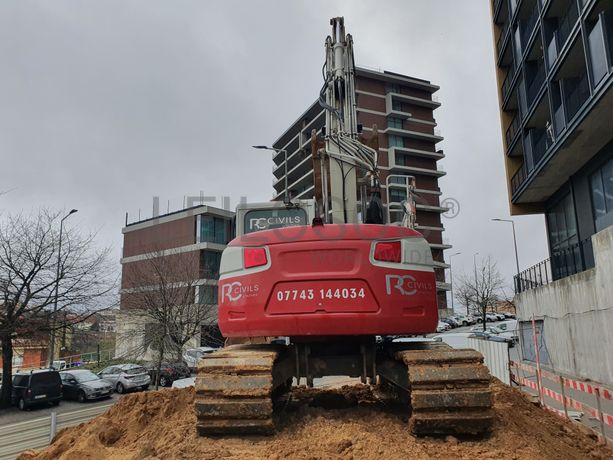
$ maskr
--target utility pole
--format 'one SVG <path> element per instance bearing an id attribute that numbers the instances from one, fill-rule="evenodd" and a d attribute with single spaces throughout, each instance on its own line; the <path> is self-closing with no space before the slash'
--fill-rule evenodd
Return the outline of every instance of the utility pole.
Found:
<path id="1" fill-rule="evenodd" d="M 56 273 L 55 288 L 54 303 L 52 321 L 55 321 L 55 316 L 57 312 L 58 294 L 60 277 L 61 257 L 62 238 L 63 230 L 63 224 L 64 220 L 74 213 L 79 211 L 73 208 L 68 214 L 61 219 L 60 223 L 60 227 L 58 249 L 58 255 Z M 55 351 L 55 324 L 53 324 L 51 331 L 50 343 L 49 352 L 49 368 L 51 368 L 53 364 L 54 355 Z"/>
<path id="2" fill-rule="evenodd" d="M 492 221 L 505 222 L 509 222 L 512 224 L 513 238 L 515 255 L 516 267 L 516 275 L 515 280 L 514 287 L 516 294 L 519 290 L 520 276 L 520 267 L 519 263 L 516 236 L 514 221 L 510 219 L 493 218 Z"/>
<path id="3" fill-rule="evenodd" d="M 451 289 L 451 297 L 452 311 L 454 311 L 454 302 L 453 285 L 453 281 L 452 262 L 452 258 L 457 255 L 461 255 L 461 252 L 457 252 L 449 256 L 450 281 Z M 467 315 L 468 313 L 468 305 L 467 307 Z"/>

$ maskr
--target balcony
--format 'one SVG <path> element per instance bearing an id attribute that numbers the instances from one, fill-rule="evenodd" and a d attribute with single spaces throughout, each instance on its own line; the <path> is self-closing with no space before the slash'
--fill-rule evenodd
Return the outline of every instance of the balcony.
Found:
<path id="1" fill-rule="evenodd" d="M 537 4 L 535 2 L 534 6 L 527 19 L 521 23 L 520 28 L 521 42 L 523 49 L 526 49 L 528 46 L 533 32 L 539 16 L 539 12 Z"/>
<path id="2" fill-rule="evenodd" d="M 508 44 L 507 37 L 509 36 L 510 22 L 511 21 L 507 21 L 503 26 L 501 33 L 497 41 L 496 46 L 497 53 L 499 60 L 501 59 L 501 55 L 505 48 L 506 48 L 507 42 Z"/>
<path id="3" fill-rule="evenodd" d="M 571 0 L 568 6 L 561 16 L 557 17 L 550 17 L 546 19 L 546 30 L 551 30 L 547 37 L 548 41 L 546 48 L 547 64 L 549 69 L 553 68 L 556 62 L 560 52 L 564 47 L 579 17 L 579 13 L 575 0 Z"/>
<path id="4" fill-rule="evenodd" d="M 514 79 L 516 75 L 517 65 L 515 60 L 513 59 L 507 71 L 507 74 L 504 81 L 502 85 L 502 101 L 506 101 L 513 87 Z"/>
<path id="5" fill-rule="evenodd" d="M 540 62 L 534 64 L 536 67 L 535 73 L 532 79 L 526 82 L 527 84 L 527 105 L 528 109 L 526 112 L 526 114 L 530 112 L 530 110 L 536 101 L 542 87 L 545 81 L 545 70 L 544 65 L 541 60 Z"/>
<path id="6" fill-rule="evenodd" d="M 572 120 L 579 110 L 590 96 L 590 92 L 588 83 L 587 74 L 583 74 L 581 77 L 574 79 L 569 79 L 565 80 L 565 85 L 564 100 L 566 111 L 566 116 L 567 120 Z M 570 88 L 567 91 L 566 88 Z"/>
<path id="7" fill-rule="evenodd" d="M 520 116 L 516 114 L 506 132 L 506 137 L 507 149 L 510 150 L 515 141 L 516 137 L 520 130 Z"/>

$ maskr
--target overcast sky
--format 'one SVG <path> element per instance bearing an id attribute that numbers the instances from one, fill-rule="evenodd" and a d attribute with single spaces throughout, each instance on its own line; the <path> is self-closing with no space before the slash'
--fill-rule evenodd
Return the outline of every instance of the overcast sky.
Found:
<path id="1" fill-rule="evenodd" d="M 515 270 L 511 224 L 491 222 L 491 217 L 509 218 L 504 171 L 488 0 L 310 1 L 49 1 L 3 0 L 0 4 L 0 190 L 11 190 L 0 198 L 0 211 L 9 212 L 45 207 L 80 209 L 69 224 L 98 232 L 101 243 L 113 245 L 118 261 L 122 244 L 121 231 L 127 211 L 131 221 L 152 216 L 152 196 L 159 196 L 161 211 L 180 209 L 185 195 L 209 195 L 230 196 L 232 209 L 242 195 L 253 201 L 266 201 L 272 197 L 272 163 L 269 153 L 249 148 L 254 144 L 272 143 L 315 99 L 320 88 L 325 39 L 331 17 L 344 15 L 347 31 L 353 35 L 357 65 L 385 69 L 432 81 L 442 89 L 437 93 L 442 105 L 434 114 L 445 140 L 439 144 L 447 156 L 438 166 L 448 174 L 439 181 L 444 198 L 452 197 L 461 204 L 458 217 L 443 219 L 445 240 L 455 246 L 445 254 L 463 253 L 453 259 L 454 275 L 472 271 L 473 255 L 492 256 L 509 282 Z M 516 217 L 520 264 L 522 269 L 547 257 L 543 216 Z"/>

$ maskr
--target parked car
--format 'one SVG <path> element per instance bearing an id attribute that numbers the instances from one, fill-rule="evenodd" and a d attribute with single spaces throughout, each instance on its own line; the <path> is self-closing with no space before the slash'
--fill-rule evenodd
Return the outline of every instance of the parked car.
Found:
<path id="1" fill-rule="evenodd" d="M 500 322 L 506 319 L 505 314 L 503 313 L 499 313 L 495 312 L 494 314 Z"/>
<path id="2" fill-rule="evenodd" d="M 471 324 L 473 324 L 469 318 L 469 317 L 461 315 L 457 315 L 452 318 L 456 321 L 462 326 L 467 326 Z"/>
<path id="3" fill-rule="evenodd" d="M 13 377 L 13 388 L 11 398 L 13 404 L 18 406 L 20 410 L 24 410 L 35 405 L 41 405 L 46 404 L 58 405 L 62 397 L 62 384 L 60 376 L 56 370 L 36 370 L 25 373 L 16 373 Z"/>
<path id="4" fill-rule="evenodd" d="M 174 381 L 180 379 L 191 377 L 191 372 L 185 362 L 162 362 L 160 370 L 159 385 L 163 387 L 171 386 Z M 157 365 L 152 363 L 147 368 L 152 382 L 155 383 L 157 375 Z"/>
<path id="5" fill-rule="evenodd" d="M 486 340 L 498 342 L 505 343 L 509 344 L 509 347 L 513 347 L 514 343 L 513 339 L 500 335 L 482 331 L 472 331 L 471 337 L 475 337 L 480 338 Z"/>
<path id="6" fill-rule="evenodd" d="M 108 383 L 120 394 L 130 390 L 134 390 L 139 389 L 146 390 L 149 386 L 151 382 L 151 378 L 146 370 L 143 366 L 136 364 L 122 364 L 107 367 L 97 374 L 101 379 Z"/>
<path id="7" fill-rule="evenodd" d="M 191 371 L 195 371 L 199 362 L 203 355 L 213 352 L 217 350 L 216 348 L 208 347 L 199 347 L 195 348 L 186 350 L 183 354 L 183 359 L 186 364 Z"/>
<path id="8" fill-rule="evenodd" d="M 517 340 L 513 332 L 506 332 L 499 328 L 495 326 L 486 326 L 485 333 L 491 336 L 497 336 L 505 340 L 496 340 L 499 341 L 504 341 L 510 344 L 510 348 L 514 346 Z M 483 326 L 476 326 L 471 329 L 471 332 L 476 333 L 483 333 Z"/>
<path id="9" fill-rule="evenodd" d="M 437 325 L 436 331 L 440 333 L 440 332 L 444 332 L 450 329 L 451 329 L 451 327 L 448 323 L 441 321 L 439 321 Z"/>
<path id="10" fill-rule="evenodd" d="M 63 398 L 76 400 L 81 403 L 87 400 L 92 400 L 111 397 L 113 392 L 113 388 L 111 384 L 103 380 L 98 376 L 89 370 L 85 369 L 77 369 L 73 370 L 60 372 L 63 388 Z"/>
<path id="11" fill-rule="evenodd" d="M 495 322 L 499 321 L 499 319 L 496 315 L 491 313 L 487 313 L 486 316 L 486 321 L 489 322 Z"/>
<path id="12" fill-rule="evenodd" d="M 516 315 L 514 314 L 505 312 L 504 315 L 506 319 L 516 319 Z"/>

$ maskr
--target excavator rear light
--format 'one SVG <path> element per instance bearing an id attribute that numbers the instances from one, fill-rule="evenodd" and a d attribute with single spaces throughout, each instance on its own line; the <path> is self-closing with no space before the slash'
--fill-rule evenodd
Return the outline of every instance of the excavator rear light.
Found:
<path id="1" fill-rule="evenodd" d="M 374 259 L 380 261 L 399 263 L 401 262 L 401 241 L 389 241 L 387 242 L 377 242 L 375 246 L 374 253 Z"/>
<path id="2" fill-rule="evenodd" d="M 265 248 L 243 248 L 243 263 L 245 269 L 262 266 L 267 264 L 268 262 Z"/>

